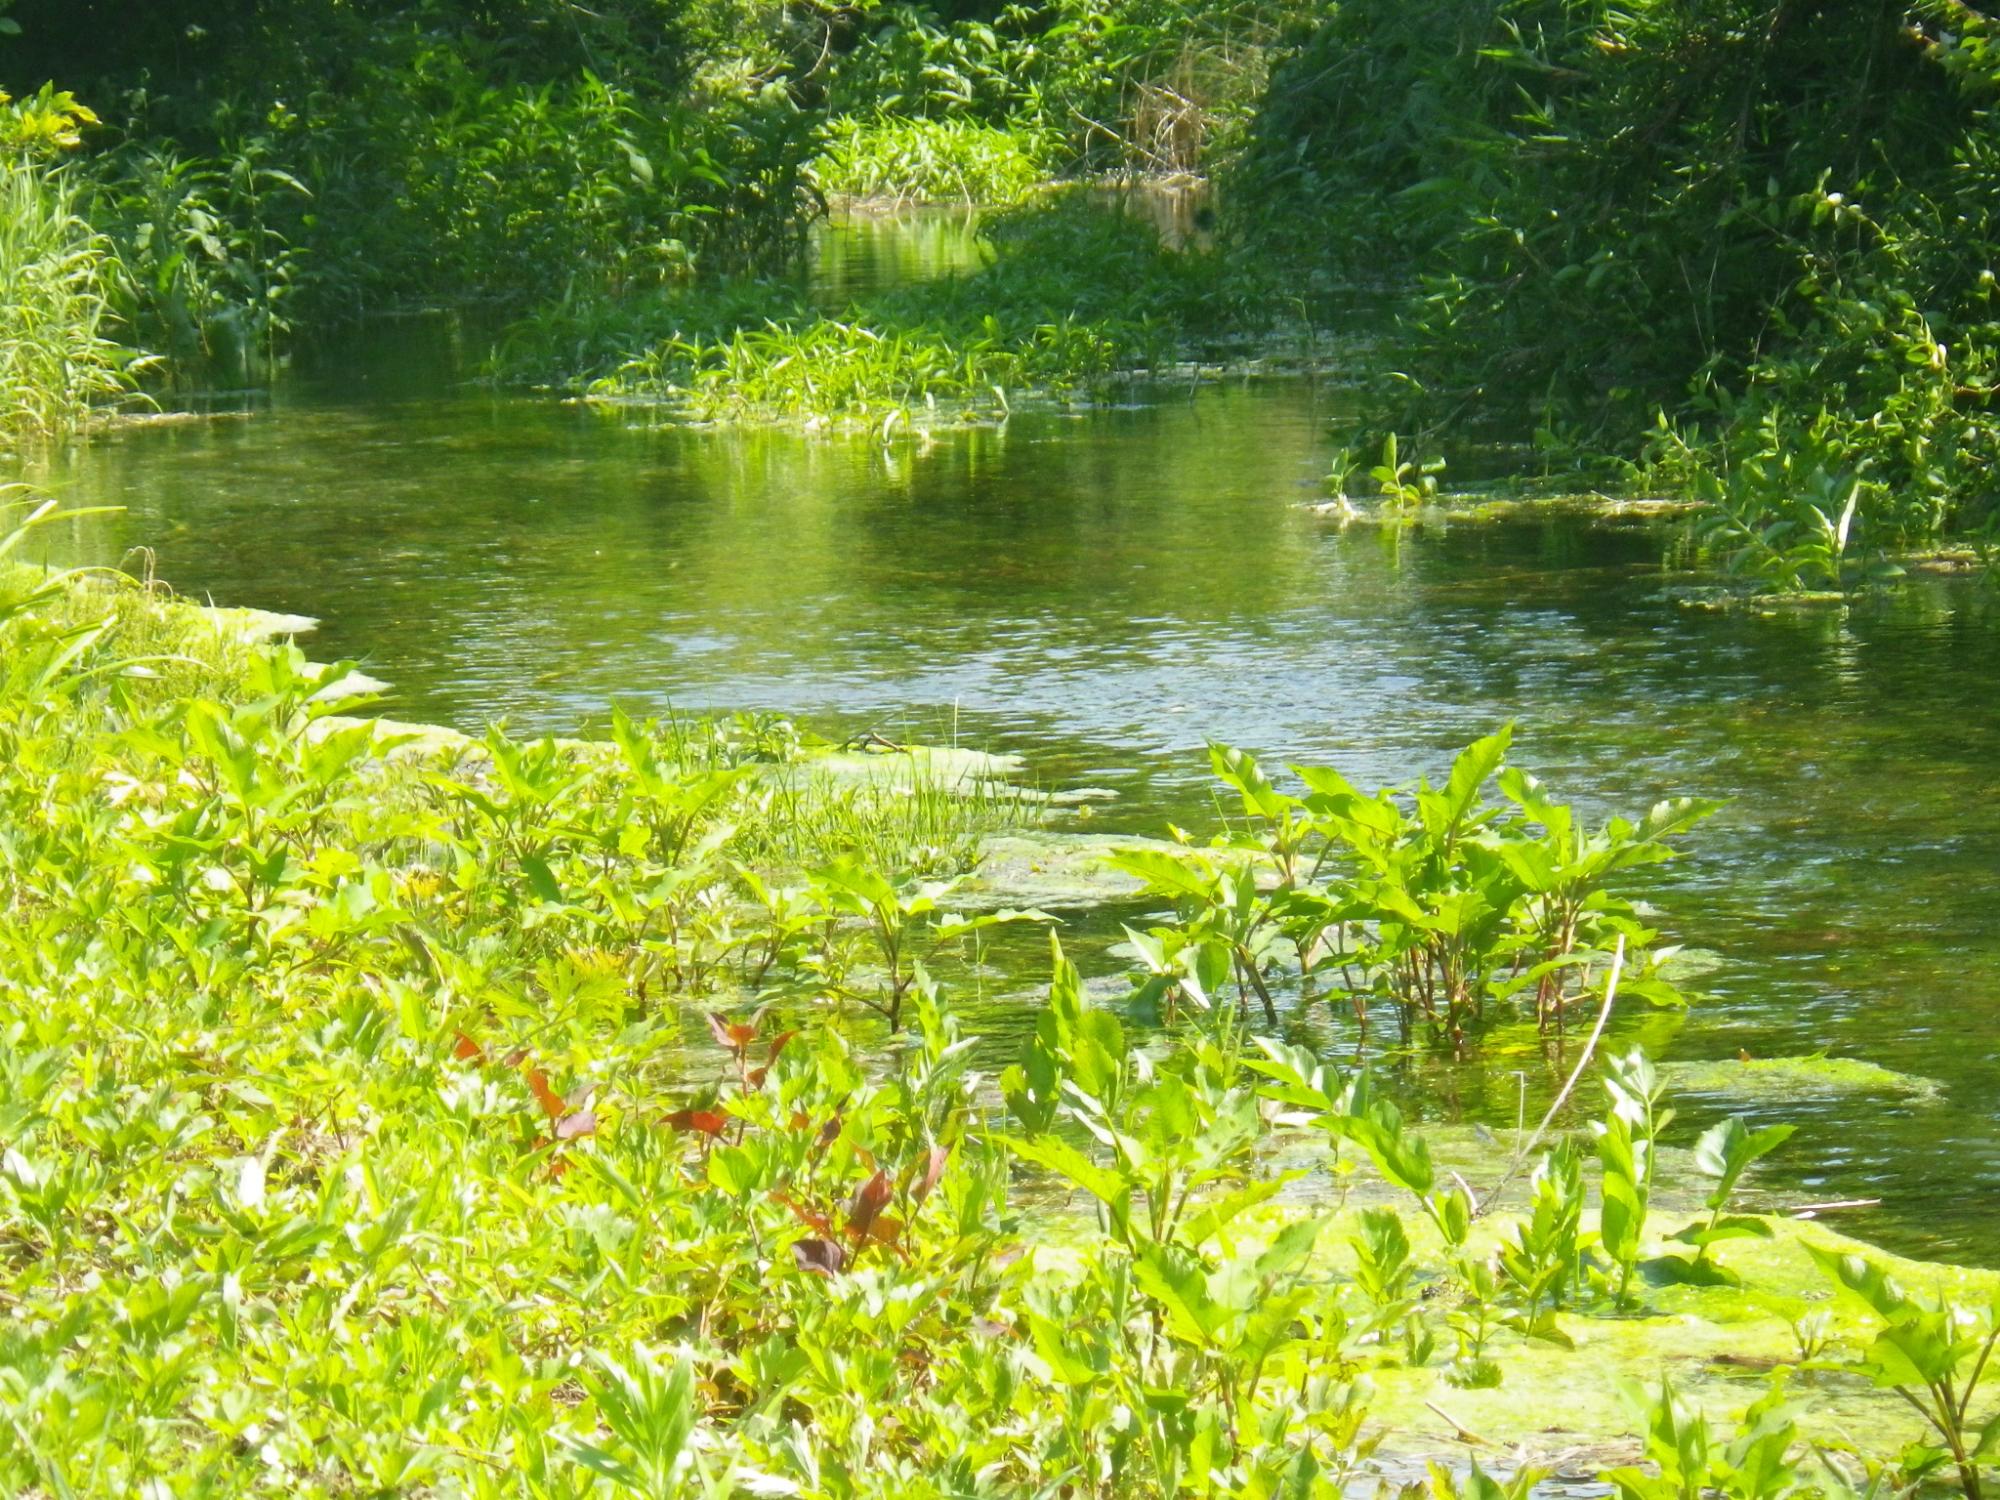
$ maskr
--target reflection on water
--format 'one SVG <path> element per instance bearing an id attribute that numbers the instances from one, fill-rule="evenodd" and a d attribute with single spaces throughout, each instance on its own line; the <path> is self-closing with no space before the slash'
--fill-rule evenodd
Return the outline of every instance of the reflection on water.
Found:
<path id="1" fill-rule="evenodd" d="M 1685 791 L 1731 800 L 1651 893 L 1672 933 L 1727 955 L 1712 1001 L 1680 1026 L 1635 1016 L 1626 1023 L 1679 1056 L 1781 1055 L 1826 1049 L 1945 1080 L 1943 1106 L 1865 1099 L 1783 1113 L 1806 1123 L 1775 1169 L 1781 1196 L 1885 1198 L 1852 1226 L 1903 1247 L 1997 1260 L 2000 1070 L 2000 798 L 1995 797 L 2000 627 L 1972 594 L 1924 584 L 1851 612 L 1766 621 L 1680 614 L 1653 599 L 1657 537 L 1556 521 L 1423 531 L 1396 540 L 1309 514 L 1338 397 L 1305 383 L 1224 386 L 1133 410 L 1028 417 L 915 445 L 653 428 L 588 411 L 467 391 L 445 378 L 458 354 L 418 327 L 389 362 L 324 368 L 254 419 L 129 434 L 97 444 L 53 477 L 72 498 L 121 502 L 124 515 L 82 523 L 65 545 L 103 559 L 148 544 L 162 574 L 189 593 L 323 616 L 322 652 L 361 656 L 399 687 L 398 713 L 468 725 L 502 714 L 522 728 L 572 728 L 604 705 L 777 708 L 828 727 L 938 734 L 1023 752 L 1043 780 L 1115 786 L 1114 826 L 1214 825 L 1200 746 L 1220 736 L 1276 758 L 1330 760 L 1364 781 L 1437 771 L 1453 747 L 1511 717 L 1520 723 L 1518 759 L 1602 811 Z M 1496 1050 L 1490 1071 L 1413 1068 L 1405 1083 L 1423 1108 L 1514 1119 L 1517 1068 L 1545 1098 L 1550 1067 L 1530 1050 Z M 895 274 L 842 262 L 830 239 L 822 277 Z M 1352 1040 L 1323 1013 L 1312 1024 L 1338 1046 Z M 1690 1129 L 1721 1101 L 1685 1100 Z"/>
<path id="2" fill-rule="evenodd" d="M 857 298 L 900 285 L 973 270 L 986 262 L 990 251 L 978 234 L 978 215 L 974 210 L 953 208 L 892 215 L 857 210 L 837 217 L 814 236 L 808 278 L 816 301 L 831 309 L 841 309 Z"/>

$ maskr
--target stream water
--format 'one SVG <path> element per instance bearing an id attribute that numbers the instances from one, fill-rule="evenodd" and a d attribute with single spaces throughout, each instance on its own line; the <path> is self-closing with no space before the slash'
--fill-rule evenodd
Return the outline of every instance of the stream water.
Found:
<path id="1" fill-rule="evenodd" d="M 605 706 L 776 709 L 827 730 L 867 729 L 1021 752 L 1040 783 L 1115 788 L 1096 824 L 1145 832 L 1216 825 L 1202 745 L 1213 736 L 1280 760 L 1328 761 L 1368 783 L 1438 772 L 1456 746 L 1510 718 L 1520 724 L 1516 759 L 1599 814 L 1683 792 L 1730 799 L 1648 893 L 1669 933 L 1723 955 L 1704 1004 L 1682 1022 L 1625 1021 L 1674 1059 L 1830 1053 L 1938 1079 L 1938 1102 L 1865 1094 L 1750 1108 L 1804 1125 L 1764 1179 L 1779 1200 L 1881 1198 L 1841 1224 L 1908 1252 L 2000 1264 L 2000 609 L 1967 588 L 1923 581 L 1847 611 L 1773 619 L 1686 614 L 1659 600 L 1661 535 L 1642 527 L 1542 519 L 1390 533 L 1313 514 L 1342 395 L 1304 380 L 1219 384 L 1112 411 L 1034 415 L 913 445 L 767 431 L 696 431 L 466 385 L 479 342 L 445 319 L 400 322 L 307 362 L 235 417 L 121 433 L 84 449 L 45 479 L 71 499 L 126 507 L 71 539 L 100 561 L 150 546 L 159 574 L 187 593 L 321 617 L 316 653 L 358 657 L 396 686 L 395 715 L 473 727 L 502 714 L 518 729 L 570 730 Z M 821 241 L 816 284 L 831 301 L 884 280 L 970 264 L 978 252 L 961 220 L 937 217 L 845 226 Z M 1528 1045 L 1502 1039 L 1470 1065 L 1404 1064 L 1403 1085 L 1422 1113 L 1514 1122 L 1520 1069 L 1532 1101 L 1552 1092 L 1553 1068 Z M 1738 1100 L 1683 1097 L 1685 1133 Z"/>

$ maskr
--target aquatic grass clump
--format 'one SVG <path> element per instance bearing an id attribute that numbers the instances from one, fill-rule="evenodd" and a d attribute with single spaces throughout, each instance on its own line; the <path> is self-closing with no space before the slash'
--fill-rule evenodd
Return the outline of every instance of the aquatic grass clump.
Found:
<path id="1" fill-rule="evenodd" d="M 662 401 L 702 420 L 798 420 L 892 425 L 898 418 L 1005 414 L 1019 398 L 1065 399 L 1200 358 L 1239 352 L 1274 321 L 1275 300 L 1258 275 L 1212 252 L 1167 247 L 1151 224 L 1079 200 L 1059 201 L 995 216 L 983 229 L 995 247 L 993 262 L 965 276 L 892 289 L 834 315 L 806 310 L 796 289 L 773 283 L 739 284 L 714 299 L 695 291 L 626 304 L 587 299 L 561 306 L 509 330 L 495 361 L 502 378 L 534 378 L 566 359 L 574 366 L 566 384 L 600 398 Z"/>
<path id="2" fill-rule="evenodd" d="M 827 195 L 896 204 L 954 201 L 970 205 L 1015 203 L 1029 194 L 1052 176 L 1057 160 L 1056 143 L 1047 132 L 1028 125 L 991 125 L 956 117 L 937 119 L 877 115 L 837 117 L 826 126 L 824 150 L 811 167 L 819 186 Z"/>
<path id="3" fill-rule="evenodd" d="M 80 429 L 94 405 L 129 391 L 139 360 L 112 337 L 111 297 L 117 269 L 112 244 L 85 221 L 80 188 L 69 169 L 0 152 L 0 320 L 0 441 L 18 445 L 61 441 Z"/>
<path id="4" fill-rule="evenodd" d="M 1063 319 L 1040 323 L 1012 335 L 996 324 L 973 328 L 904 330 L 833 318 L 820 318 L 796 325 L 773 323 L 710 343 L 680 343 L 653 350 L 592 387 L 597 395 L 666 394 L 702 420 L 781 418 L 872 423 L 947 408 L 950 415 L 1004 414 L 1011 409 L 1010 390 L 1019 396 L 1064 397 L 1121 371 L 1137 372 L 1163 362 L 1168 344 L 1158 329 L 1144 324 L 1115 328 Z"/>
<path id="5" fill-rule="evenodd" d="M 1574 1011 L 1607 1015 L 1616 994 L 1666 1008 L 1687 1003 L 1663 966 L 1672 955 L 1619 886 L 1630 872 L 1675 858 L 1674 841 L 1722 805 L 1695 798 L 1664 799 L 1635 821 L 1613 817 L 1594 830 L 1529 774 L 1507 763 L 1512 724 L 1462 750 L 1443 783 L 1362 792 L 1331 766 L 1292 766 L 1303 794 L 1281 792 L 1251 754 L 1211 744 L 1211 767 L 1239 802 L 1246 829 L 1217 852 L 1134 850 L 1114 854 L 1110 862 L 1174 902 L 1180 922 L 1131 936 L 1142 960 L 1145 990 L 1156 1003 L 1210 1011 L 1229 981 L 1241 1012 L 1255 996 L 1269 1025 L 1278 1025 L 1277 992 L 1292 987 L 1350 1009 L 1364 1031 L 1377 1005 L 1392 1011 L 1405 1042 L 1420 1032 L 1457 1049 L 1507 1009 L 1531 1009 L 1542 1034 L 1560 1039 Z"/>
<path id="6" fill-rule="evenodd" d="M 509 324 L 497 341 L 487 367 L 504 384 L 576 390 L 610 379 L 613 373 L 634 366 L 633 387 L 651 384 L 635 369 L 648 363 L 663 372 L 673 366 L 673 351 L 724 341 L 745 328 L 794 322 L 811 316 L 802 288 L 791 281 L 750 277 L 717 279 L 617 296 L 571 284 L 559 298 L 543 303 Z"/>

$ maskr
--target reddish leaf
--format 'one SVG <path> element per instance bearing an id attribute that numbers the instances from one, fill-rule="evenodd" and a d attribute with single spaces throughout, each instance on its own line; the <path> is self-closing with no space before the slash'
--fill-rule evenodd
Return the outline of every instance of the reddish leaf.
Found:
<path id="1" fill-rule="evenodd" d="M 810 1118 L 805 1112 L 795 1110 L 789 1119 L 789 1126 L 794 1131 L 803 1131 L 809 1129 L 811 1125 Z"/>
<path id="2" fill-rule="evenodd" d="M 452 1054 L 460 1061 L 483 1060 L 485 1055 L 483 1048 L 463 1031 L 458 1031 Z"/>
<path id="3" fill-rule="evenodd" d="M 867 1236 L 876 1220 L 893 1196 L 893 1187 L 886 1173 L 878 1168 L 872 1176 L 857 1188 L 847 1207 L 849 1236 L 859 1239 Z"/>
<path id="4" fill-rule="evenodd" d="M 594 1134 L 599 1122 L 594 1112 L 585 1110 L 567 1115 L 557 1121 L 554 1132 L 558 1140 L 569 1140 Z"/>
<path id="5" fill-rule="evenodd" d="M 822 1238 L 808 1238 L 795 1241 L 791 1247 L 795 1263 L 802 1270 L 830 1277 L 843 1268 L 846 1260 L 845 1251 L 836 1241 Z"/>
<path id="6" fill-rule="evenodd" d="M 559 1119 L 566 1111 L 567 1107 L 561 1097 L 550 1086 L 545 1074 L 540 1069 L 530 1069 L 526 1075 L 531 1091 L 546 1114 L 553 1119 Z"/>
<path id="7" fill-rule="evenodd" d="M 803 1223 L 823 1234 L 832 1234 L 832 1226 L 826 1215 L 800 1203 L 783 1192 L 775 1192 L 773 1197 Z"/>
<path id="8" fill-rule="evenodd" d="M 561 1178 L 569 1169 L 569 1162 L 558 1156 L 551 1158 L 548 1164 L 549 1175 L 553 1178 Z"/>
<path id="9" fill-rule="evenodd" d="M 753 1090 L 761 1088 L 768 1074 L 768 1067 L 759 1067 L 749 1071 L 746 1076 L 745 1081 L 748 1088 Z"/>
<path id="10" fill-rule="evenodd" d="M 662 1122 L 675 1130 L 692 1131 L 711 1136 L 720 1136 L 727 1126 L 727 1116 L 717 1111 L 682 1109 L 665 1116 Z"/>
<path id="11" fill-rule="evenodd" d="M 902 1233 L 903 1223 L 894 1216 L 885 1214 L 873 1222 L 868 1231 L 869 1239 L 884 1246 L 893 1248 L 897 1243 Z"/>
<path id="12" fill-rule="evenodd" d="M 708 1012 L 707 1017 L 712 1033 L 717 1041 L 732 1052 L 740 1053 L 757 1038 L 755 1025 L 730 1022 L 718 1012 Z"/>
<path id="13" fill-rule="evenodd" d="M 518 1048 L 509 1052 L 503 1059 L 503 1065 L 509 1069 L 517 1067 L 526 1060 L 528 1054 L 525 1048 Z"/>
<path id="14" fill-rule="evenodd" d="M 950 1156 L 951 1148 L 947 1146 L 934 1146 L 930 1151 L 926 1171 L 913 1193 L 913 1202 L 920 1205 L 936 1187 L 942 1176 Z"/>
<path id="15" fill-rule="evenodd" d="M 816 1141 L 817 1149 L 823 1151 L 833 1143 L 840 1136 L 843 1126 L 843 1119 L 839 1114 L 835 1114 L 821 1126 Z"/>
<path id="16" fill-rule="evenodd" d="M 795 1030 L 788 1030 L 773 1038 L 770 1043 L 766 1061 L 767 1066 L 775 1062 L 791 1039 L 798 1034 Z"/>

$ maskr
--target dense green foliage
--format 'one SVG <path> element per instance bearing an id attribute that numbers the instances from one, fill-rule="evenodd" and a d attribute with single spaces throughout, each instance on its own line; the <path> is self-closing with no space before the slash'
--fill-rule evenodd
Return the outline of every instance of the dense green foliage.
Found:
<path id="1" fill-rule="evenodd" d="M 8 486 L 0 502 L 0 1490 L 35 1495 L 1344 1497 L 1376 1476 L 1371 1374 L 1487 1392 L 1548 1349 L 1594 1362 L 1619 1328 L 1747 1316 L 1750 1255 L 1790 1234 L 1745 1206 L 1749 1180 L 1792 1127 L 1731 1116 L 1685 1135 L 1643 1048 L 1602 1043 L 1616 1008 L 1684 1006 L 1660 916 L 1633 889 L 1714 806 L 1666 800 L 1638 819 L 1587 820 L 1510 761 L 1511 729 L 1468 745 L 1441 780 L 1365 791 L 1324 765 L 1274 776 L 1226 744 L 1209 752 L 1230 828 L 1104 856 L 1142 887 L 1095 983 L 1051 934 L 1048 981 L 1004 1039 L 971 1035 L 954 995 L 989 984 L 991 945 L 1061 924 L 968 886 L 995 831 L 1037 832 L 1050 807 L 963 755 L 846 754 L 778 718 L 609 720 L 594 741 L 477 737 L 377 720 L 367 679 L 125 578 L 18 563 L 56 508 Z M 352 315 L 452 302 L 504 309 L 498 377 L 696 417 L 921 426 L 1264 353 L 1336 283 L 1383 289 L 1407 412 L 1535 442 L 1545 463 L 1700 495 L 1697 545 L 1770 587 L 1849 589 L 1878 552 L 1994 523 L 1994 21 L 1960 0 L 1474 0 L 825 7 L 750 0 L 213 0 L 202 8 L 1 0 L 0 233 L 0 436 L 59 441 L 155 369 L 185 384 L 255 379 L 292 336 Z M 2000 1453 L 1991 1383 L 2000 1307 L 1912 1294 L 1831 1236 L 1805 1240 L 1842 1307 L 1781 1306 L 1798 1344 L 1727 1431 L 1664 1384 L 1638 1401 L 1641 1461 L 1603 1474 L 1626 1500 L 1905 1500 L 1942 1477 L 1976 1500 Z M 824 194 L 999 203 L 977 271 L 821 310 L 786 273 Z M 1481 1049 L 1546 1047 L 1556 1102 L 1480 1160 L 1448 1165 L 1364 1063 L 1335 1064 L 1326 1041 L 1440 1070 Z M 1168 245 L 1143 219 L 1044 186 L 1049 175 L 1228 167 L 1222 247 Z M 1893 1452 L 1810 1451 L 1784 1389 L 1794 1369 L 1915 1421 Z M 1419 450 L 1389 437 L 1371 474 L 1392 517 L 1436 499 L 1435 428 Z M 1433 1466 L 1431 1500 L 1527 1500 L 1534 1472 L 1496 1478 Z"/>
<path id="2" fill-rule="evenodd" d="M 77 158 L 59 219 L 80 216 L 101 239 L 106 301 L 124 345 L 157 355 L 166 378 L 193 385 L 253 382 L 293 331 L 370 311 L 487 301 L 514 309 L 677 295 L 727 276 L 769 275 L 791 262 L 823 193 L 897 200 L 1014 201 L 1057 171 L 1195 166 L 1218 121 L 1245 119 L 1280 27 L 1261 7 L 1133 0 L 1112 8 L 1055 3 L 978 21 L 912 8 L 825 11 L 734 0 L 625 0 L 599 8 L 490 5 L 469 0 L 233 1 L 189 18 L 166 6 L 132 26 L 97 8 L 27 2 L 0 48 L 0 81 L 52 79 L 85 92 L 104 122 L 64 136 Z M 963 329 L 921 332 L 963 371 Z M 998 367 L 968 376 L 982 392 L 1018 378 Z M 1079 378 L 1101 371 L 1097 357 L 1064 364 Z M 927 395 L 922 376 L 901 386 Z"/>
<path id="3" fill-rule="evenodd" d="M 1054 981 L 996 1095 L 978 1077 L 942 981 L 969 937 L 1040 913 L 947 914 L 949 871 L 1004 808 L 882 781 L 825 781 L 784 724 L 614 723 L 604 745 L 420 736 L 352 717 L 351 671 L 229 635 L 213 619 L 123 581 L 0 572 L 0 1239 L 11 1267 L 0 1347 L 0 1483 L 20 1493 L 353 1494 L 1338 1496 L 1368 1472 L 1367 1372 L 1432 1367 L 1467 1389 L 1501 1383 L 1515 1354 L 1665 1298 L 1729 1295 L 1731 1243 L 1771 1239 L 1767 1220 L 1731 1211 L 1745 1171 L 1786 1134 L 1724 1119 L 1695 1143 L 1703 1209 L 1668 1237 L 1653 1199 L 1662 1088 L 1639 1052 L 1610 1062 L 1594 1138 L 1606 1208 L 1592 1220 L 1578 1137 L 1542 1155 L 1520 1211 L 1490 1215 L 1369 1078 L 1243 1024 L 1234 1007 L 1186 1008 L 1165 1049 L 1137 1040 L 1054 944 Z M 1501 784 L 1538 836 L 1476 803 L 1506 744 L 1472 746 L 1445 787 L 1372 800 L 1313 770 L 1303 802 L 1275 792 L 1240 755 L 1215 761 L 1256 822 L 1230 844 L 1288 907 L 1321 834 L 1378 849 L 1389 809 L 1418 819 L 1391 840 L 1441 872 L 1480 878 L 1486 847 L 1537 887 L 1533 920 L 1562 922 L 1568 899 L 1646 853 L 1654 828 L 1585 833 L 1515 772 Z M 1991 1315 L 1913 1300 L 1868 1261 L 1829 1250 L 1827 1269 L 1863 1310 L 1815 1325 L 1800 1359 L 1840 1359 L 1931 1412 L 1939 1439 L 1904 1453 L 1894 1487 L 1950 1464 L 1975 1497 L 1993 1432 L 1982 1386 Z M 1732 1436 L 1667 1392 L 1640 1405 L 1650 1468 L 1608 1475 L 1635 1499 L 1854 1493 L 1833 1463 L 1807 1479 L 1781 1391 L 1757 1401 Z M 1312 1141 L 1367 1157 L 1383 1184 L 1363 1207 L 1279 1205 L 1301 1173 L 1269 1158 Z M 1018 1184 L 1076 1193 L 1082 1214 L 1044 1205 L 1030 1233 Z M 1436 1470 L 1435 1495 L 1495 1500 L 1496 1481 Z M 1428 942 L 1415 915 L 1384 946 Z M 1201 921 L 1169 935 L 1188 948 L 1210 941 Z M 1591 921 L 1630 918 L 1594 894 Z"/>
<path id="4" fill-rule="evenodd" d="M 108 243 L 79 215 L 75 182 L 65 172 L 30 161 L 0 158 L 0 280 L 9 290 L 0 307 L 0 442 L 67 437 L 84 420 L 93 402 L 123 391 L 130 356 L 108 336 L 111 256 Z"/>
<path id="5" fill-rule="evenodd" d="M 1658 935 L 1607 884 L 1621 872 L 1674 857 L 1667 840 L 1714 812 L 1716 805 L 1687 799 L 1661 803 L 1637 823 L 1615 818 L 1593 834 L 1531 776 L 1504 766 L 1510 728 L 1476 742 L 1457 758 L 1444 784 L 1363 794 L 1331 767 L 1293 767 L 1306 795 L 1285 794 L 1244 752 L 1217 746 L 1211 753 L 1216 774 L 1235 792 L 1250 826 L 1231 849 L 1254 848 L 1264 857 L 1247 865 L 1227 856 L 1127 854 L 1115 862 L 1176 902 L 1183 920 L 1175 927 L 1129 934 L 1161 991 L 1207 1009 L 1230 977 L 1244 1009 L 1254 991 L 1271 1025 L 1279 1020 L 1272 992 L 1278 973 L 1294 974 L 1308 992 L 1325 984 L 1365 1028 L 1373 1002 L 1392 1009 L 1405 1041 L 1420 1027 L 1458 1046 L 1515 1000 L 1527 1000 L 1543 1032 L 1561 1032 L 1572 1008 L 1593 1009 L 1622 973 L 1623 994 L 1661 1006 L 1685 1003 L 1650 950 Z M 1488 783 L 1497 785 L 1505 804 L 1488 804 Z"/>
<path id="6" fill-rule="evenodd" d="M 116 239 L 128 267 L 126 313 L 132 336 L 184 362 L 219 355 L 224 369 L 269 343 L 288 315 L 320 321 L 370 309 L 475 299 L 523 300 L 571 278 L 612 289 L 785 261 L 813 203 L 805 173 L 813 125 L 780 81 L 794 37 L 761 10 L 640 0 L 586 12 L 414 0 L 408 4 L 237 5 L 210 8 L 195 25 L 161 7 L 144 25 L 80 25 L 72 7 L 17 7 L 22 33 L 0 57 L 9 76 L 56 76 L 88 92 L 108 124 L 86 140 L 88 174 L 100 186 L 92 220 Z"/>
<path id="7" fill-rule="evenodd" d="M 1043 0 L 999 7 L 989 16 L 951 16 L 918 4 L 876 10 L 830 71 L 829 96 L 838 111 L 911 119 L 968 119 L 1022 130 L 1058 143 L 1068 161 L 1086 170 L 1192 171 L 1206 166 L 1251 116 L 1272 59 L 1316 11 L 1312 5 L 1273 0 L 1116 0 L 1109 4 Z"/>
<path id="8" fill-rule="evenodd" d="M 0 82 L 41 95 L 48 119 L 11 149 L 20 233 L 6 253 L 44 268 L 21 283 L 66 312 L 33 315 L 7 387 L 17 432 L 59 432 L 139 366 L 188 384 L 249 381 L 292 332 L 371 310 L 491 302 L 515 317 L 500 369 L 550 386 L 671 398 L 701 416 L 885 417 L 942 403 L 999 411 L 1022 388 L 1068 393 L 1186 358 L 1217 333 L 1258 334 L 1370 286 L 1396 310 L 1379 362 L 1395 372 L 1382 416 L 1436 445 L 1500 437 L 1553 473 L 1700 499 L 1694 550 L 1767 588 L 1844 591 L 1888 572 L 1888 553 L 1997 524 L 1992 100 L 2000 85 L 1991 17 L 1959 0 L 1829 6 L 1793 0 L 1442 0 L 1422 5 L 1244 0 L 802 7 L 747 0 L 625 0 L 595 8 L 454 0 L 240 0 L 115 26 L 98 6 L 26 0 L 0 47 Z M 1194 254 L 1168 273 L 1091 242 L 1022 276 L 1008 269 L 820 317 L 782 283 L 825 196 L 1014 203 L 1052 175 L 1217 170 L 1225 182 L 1224 276 Z M 49 87 L 81 89 L 100 117 L 62 113 Z"/>
<path id="9" fill-rule="evenodd" d="M 1415 266 L 1391 358 L 1415 381 L 1422 413 L 1461 424 L 1486 418 L 1518 438 L 1532 430 L 1552 463 L 1605 454 L 1642 462 L 1649 483 L 1696 487 L 1715 507 L 1701 534 L 1719 553 L 1779 584 L 1840 586 L 1853 575 L 1843 555 L 1982 525 L 1993 513 L 1994 169 L 1990 107 L 1999 79 L 1987 16 L 1955 0 L 1827 6 L 1784 0 L 1650 0 L 1637 4 L 1454 0 L 1423 6 L 1349 0 L 1275 79 L 1239 188 L 1259 214 L 1291 209 L 1277 237 L 1344 275 L 1377 273 L 1387 258 Z"/>

